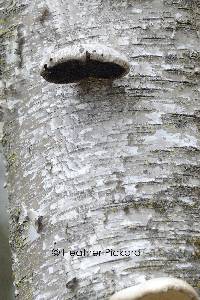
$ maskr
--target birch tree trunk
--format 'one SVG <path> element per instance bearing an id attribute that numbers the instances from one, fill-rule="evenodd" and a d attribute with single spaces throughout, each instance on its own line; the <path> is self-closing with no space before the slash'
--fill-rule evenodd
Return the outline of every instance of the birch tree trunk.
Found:
<path id="1" fill-rule="evenodd" d="M 171 276 L 184 279 L 198 290 L 200 286 L 199 276 L 200 238 L 199 209 L 199 170 L 200 148 L 199 140 L 200 54 L 199 24 L 200 20 L 200 2 L 196 0 L 114 0 L 63 1 L 59 0 L 14 1 L 3 2 L 4 10 L 1 35 L 4 39 L 2 63 L 5 75 L 2 83 L 8 108 L 3 141 L 8 173 L 8 188 L 10 204 L 10 241 L 12 250 L 16 292 L 16 299 L 52 300 L 75 299 L 83 300 L 108 299 L 114 292 L 154 277 Z M 127 56 L 131 64 L 131 71 L 127 76 L 113 82 L 106 80 L 85 80 L 79 83 L 57 85 L 46 81 L 39 76 L 39 65 L 48 52 L 56 51 L 66 46 L 85 42 L 90 43 L 98 42 L 117 49 Z M 84 249 L 91 252 L 85 256 Z"/>

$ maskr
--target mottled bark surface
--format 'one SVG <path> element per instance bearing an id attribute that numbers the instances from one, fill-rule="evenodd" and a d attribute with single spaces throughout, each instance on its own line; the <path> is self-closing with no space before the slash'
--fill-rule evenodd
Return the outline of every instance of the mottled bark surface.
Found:
<path id="1" fill-rule="evenodd" d="M 27 0 L 14 3 L 5 2 L 6 31 L 4 35 L 6 47 L 5 94 L 10 111 L 7 115 L 7 121 L 4 131 L 4 148 L 8 163 L 8 188 L 10 197 L 11 239 L 17 300 L 75 299 L 84 300 L 107 299 L 116 291 L 154 277 L 172 276 L 184 279 L 198 290 L 199 282 L 200 233 L 199 214 L 199 170 L 200 148 L 199 140 L 200 52 L 199 26 L 200 22 L 200 1 L 182 0 L 168 0 L 64 1 L 60 0 L 34 1 Z M 45 82 L 39 75 L 39 65 L 45 54 L 75 42 L 99 42 L 113 47 L 127 55 L 131 64 L 131 71 L 126 77 L 114 82 L 93 80 L 67 85 L 57 85 Z M 84 257 L 70 257 L 69 250 L 84 248 L 90 250 L 142 250 L 139 256 L 133 254 L 129 257 L 103 255 Z M 65 249 L 65 256 L 53 256 L 51 251 L 55 242 L 59 249 Z"/>

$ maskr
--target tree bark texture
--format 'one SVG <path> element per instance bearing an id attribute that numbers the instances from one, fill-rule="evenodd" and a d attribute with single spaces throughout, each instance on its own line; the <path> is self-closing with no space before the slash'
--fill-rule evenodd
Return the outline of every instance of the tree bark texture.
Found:
<path id="1" fill-rule="evenodd" d="M 53 300 L 73 299 L 84 300 L 108 299 L 114 292 L 154 277 L 171 276 L 184 279 L 198 290 L 200 286 L 199 275 L 200 240 L 199 205 L 200 188 L 199 183 L 200 135 L 199 128 L 200 107 L 199 103 L 200 91 L 200 2 L 189 0 L 87 0 L 64 1 L 60 0 L 5 1 L 1 36 L 4 40 L 2 63 L 5 75 L 2 84 L 7 105 L 6 121 L 3 141 L 7 164 L 10 207 L 10 241 L 12 249 L 16 291 L 16 299 Z M 77 43 L 91 43 L 96 42 L 115 48 L 127 56 L 131 65 L 130 73 L 125 77 L 112 82 L 108 80 L 85 80 L 80 83 L 55 85 L 47 82 L 39 76 L 40 63 L 47 54 Z M 70 250 L 102 251 L 101 255 L 73 256 Z M 108 249 L 128 251 L 124 257 L 121 252 L 108 253 Z M 53 255 L 52 249 L 60 249 L 61 255 Z"/>

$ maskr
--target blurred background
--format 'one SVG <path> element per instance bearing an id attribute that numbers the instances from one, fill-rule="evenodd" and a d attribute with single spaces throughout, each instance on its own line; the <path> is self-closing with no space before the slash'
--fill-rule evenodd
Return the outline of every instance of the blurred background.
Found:
<path id="1" fill-rule="evenodd" d="M 11 254 L 8 239 L 9 234 L 8 219 L 7 206 L 8 208 L 8 196 L 6 190 L 6 188 L 4 187 L 6 179 L 5 178 L 5 171 L 4 160 L 2 150 L 2 145 L 0 141 L 0 300 L 13 300 L 14 298 L 14 291 L 12 282 L 11 259 Z M 3 123 L 0 122 L 0 139 L 1 141 Z"/>

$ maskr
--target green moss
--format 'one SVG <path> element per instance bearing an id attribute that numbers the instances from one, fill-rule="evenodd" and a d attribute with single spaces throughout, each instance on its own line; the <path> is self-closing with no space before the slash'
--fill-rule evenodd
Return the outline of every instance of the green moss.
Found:
<path id="1" fill-rule="evenodd" d="M 7 19 L 0 18 L 0 25 L 4 25 L 4 24 L 8 23 Z"/>
<path id="2" fill-rule="evenodd" d="M 4 135 L 1 141 L 1 142 L 4 147 L 7 143 L 7 139 L 5 137 L 4 139 Z"/>
<path id="3" fill-rule="evenodd" d="M 200 250 L 200 237 L 198 237 L 194 239 L 194 246 L 198 247 Z"/>
<path id="4" fill-rule="evenodd" d="M 12 26 L 0 29 L 0 38 L 5 37 L 3 36 L 9 37 L 13 35 L 14 33 L 14 31 L 17 27 L 17 25 L 12 25 Z"/>
<path id="5" fill-rule="evenodd" d="M 126 206 L 126 210 L 128 206 L 129 210 L 130 208 L 139 209 L 145 209 L 145 208 L 149 209 L 153 209 L 157 212 L 162 214 L 166 213 L 166 205 L 162 201 L 152 200 L 148 200 L 144 199 L 146 200 L 136 201 L 131 202 L 127 205 Z"/>
<path id="6" fill-rule="evenodd" d="M 12 250 L 16 251 L 20 249 L 20 250 L 24 248 L 26 244 L 27 240 L 28 239 L 24 237 L 24 232 L 27 231 L 28 227 L 28 219 L 26 219 L 22 222 L 24 223 L 19 223 L 20 213 L 21 215 L 21 210 L 18 206 L 17 209 L 16 207 L 11 215 L 12 222 L 11 226 L 11 230 L 12 232 L 10 236 L 11 246 Z"/>
<path id="7" fill-rule="evenodd" d="M 0 37 L 1 37 L 5 36 L 3 35 L 10 36 L 13 34 L 13 27 L 8 28 L 0 29 Z"/>
<path id="8" fill-rule="evenodd" d="M 193 242 L 194 248 L 195 246 L 194 256 L 196 259 L 200 259 L 200 236 L 199 238 L 195 238 L 195 240 Z"/>
<path id="9" fill-rule="evenodd" d="M 20 280 L 16 281 L 15 279 L 15 286 L 18 288 L 20 288 L 21 285 L 22 287 L 23 283 L 27 277 L 28 276 L 23 276 Z"/>
<path id="10" fill-rule="evenodd" d="M 113 207 L 109 210 L 111 210 L 111 212 L 116 213 L 119 209 L 119 207 Z"/>
<path id="11" fill-rule="evenodd" d="M 12 165 L 16 162 L 16 157 L 17 157 L 16 153 L 11 153 L 8 157 L 7 159 L 10 167 Z"/>
<path id="12" fill-rule="evenodd" d="M 0 65 L 4 65 L 5 64 L 5 60 L 1 59 L 0 60 Z"/>
<path id="13" fill-rule="evenodd" d="M 18 207 L 16 208 L 15 208 L 13 212 L 11 214 L 11 218 L 15 220 L 17 222 L 18 222 L 21 211 L 22 210 Z"/>
<path id="14" fill-rule="evenodd" d="M 199 288 L 200 288 L 200 281 L 198 282 L 197 283 L 196 287 Z"/>
<path id="15" fill-rule="evenodd" d="M 1 37 L 7 33 L 8 31 L 8 29 L 0 29 L 0 37 Z"/>
<path id="16" fill-rule="evenodd" d="M 193 237 L 186 242 L 194 247 L 193 257 L 195 260 L 199 260 L 200 258 L 200 237 Z"/>

